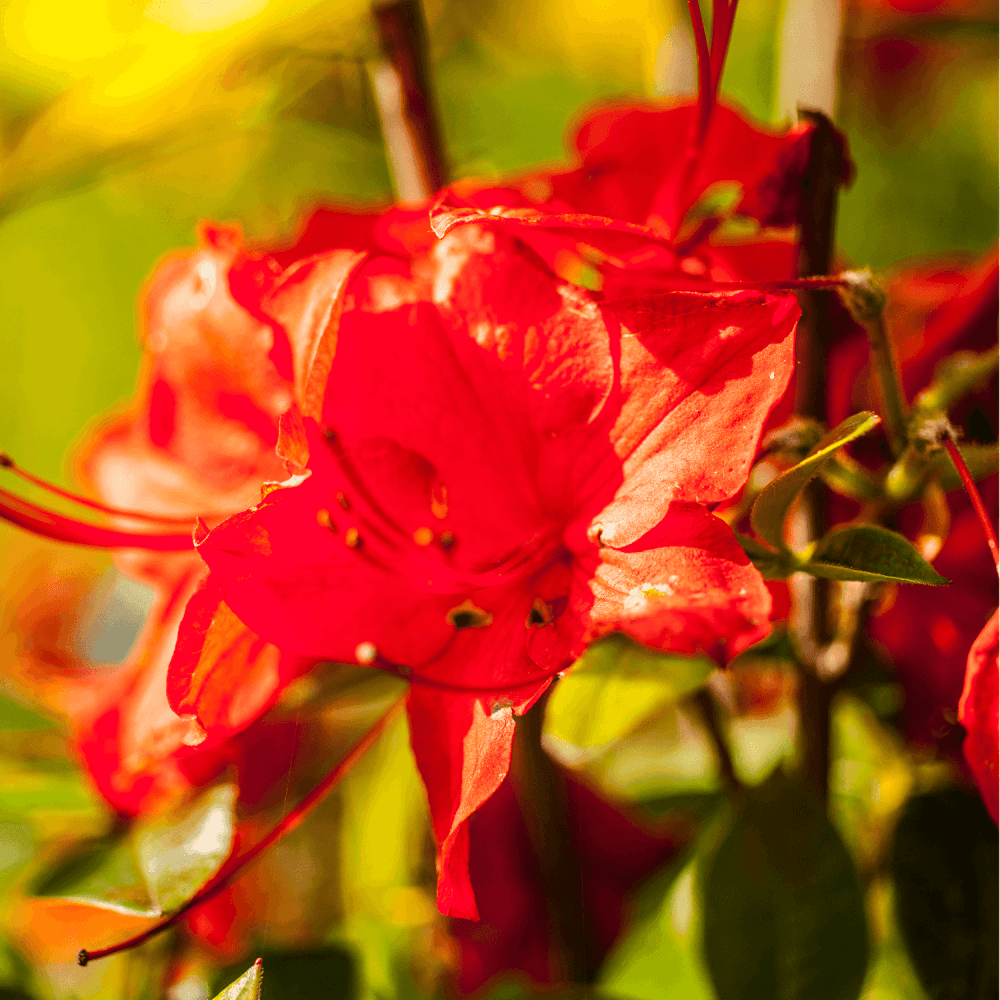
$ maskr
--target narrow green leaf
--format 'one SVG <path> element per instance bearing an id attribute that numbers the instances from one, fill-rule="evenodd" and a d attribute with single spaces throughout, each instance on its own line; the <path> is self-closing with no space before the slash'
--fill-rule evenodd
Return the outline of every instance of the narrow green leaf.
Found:
<path id="1" fill-rule="evenodd" d="M 704 952 L 719 1000 L 857 1000 L 867 967 L 868 947 L 863 897 L 850 857 L 820 803 L 808 789 L 778 771 L 760 787 L 748 790 L 729 828 L 704 866 Z"/>
<path id="2" fill-rule="evenodd" d="M 906 806 L 897 827 L 891 861 L 897 920 L 914 967 L 930 998 L 994 997 L 998 994 L 997 936 L 998 926 L 997 831 L 978 796 L 957 788 L 913 797 Z"/>
<path id="3" fill-rule="evenodd" d="M 751 515 L 751 522 L 758 535 L 777 549 L 784 550 L 783 525 L 788 512 L 795 499 L 808 482 L 833 455 L 843 445 L 865 434 L 879 424 L 880 419 L 875 413 L 861 412 L 851 416 L 823 438 L 802 462 L 781 474 L 763 489 L 754 504 Z"/>
<path id="4" fill-rule="evenodd" d="M 260 1000 L 261 985 L 263 976 L 263 967 L 261 959 L 258 959 L 252 967 L 238 979 L 232 983 L 217 995 L 213 1000 Z"/>
<path id="5" fill-rule="evenodd" d="M 601 748 L 627 734 L 660 708 L 704 684 L 717 665 L 707 657 L 659 653 L 639 645 L 620 633 L 614 633 L 592 644 L 565 678 L 559 681 L 547 705 L 543 736 L 548 748 L 561 758 L 568 756 L 586 759 L 597 755 Z"/>
<path id="6" fill-rule="evenodd" d="M 137 831 L 135 837 L 135 847 L 140 869 L 156 906 L 165 913 L 175 910 L 200 890 L 220 868 L 232 850 L 234 831 L 234 807 L 238 790 L 234 784 L 223 784 L 210 789 L 182 809 L 157 818 Z"/>
<path id="7" fill-rule="evenodd" d="M 753 564 L 765 579 L 784 579 L 798 568 L 783 553 L 775 551 L 752 538 L 736 533 L 736 539 Z"/>
<path id="8" fill-rule="evenodd" d="M 865 581 L 887 581 L 933 585 L 944 585 L 951 581 L 937 573 L 912 544 L 901 535 L 886 528 L 874 525 L 850 525 L 832 530 L 817 543 L 809 560 L 801 568 L 812 575 L 829 579 Z"/>

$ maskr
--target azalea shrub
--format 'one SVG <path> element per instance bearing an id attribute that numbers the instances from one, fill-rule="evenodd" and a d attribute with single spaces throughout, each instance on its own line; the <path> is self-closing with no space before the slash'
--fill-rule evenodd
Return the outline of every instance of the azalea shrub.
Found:
<path id="1" fill-rule="evenodd" d="M 925 150 L 918 185 L 885 149 L 906 149 L 914 101 L 930 106 L 979 52 L 954 22 L 996 33 L 996 12 L 963 5 L 864 4 L 823 20 L 793 1 L 784 12 L 722 0 L 699 7 L 418 4 L 149 8 L 139 26 L 92 16 L 71 59 L 34 8 L 10 15 L 11 80 L 26 59 L 52 78 L 11 92 L 0 236 L 12 245 L 104 207 L 162 223 L 142 236 L 143 285 L 128 245 L 105 267 L 108 301 L 127 311 L 137 293 L 139 349 L 134 382 L 112 333 L 85 316 L 84 353 L 105 359 L 103 407 L 80 377 L 78 424 L 59 424 L 67 473 L 53 473 L 39 435 L 66 400 L 11 395 L 0 456 L 3 590 L 0 989 L 9 998 L 578 997 L 822 1000 L 972 998 L 997 992 L 998 657 L 996 176 L 956 140 L 948 161 L 955 204 L 935 217 L 942 161 Z M 898 188 L 915 191 L 904 213 L 922 256 L 900 259 L 889 233 Z M 185 185 L 188 249 L 171 249 L 163 219 Z M 34 295 L 49 371 L 61 344 Z M 870 201 L 860 222 L 852 189 Z M 774 61 L 773 95 L 759 88 Z"/>

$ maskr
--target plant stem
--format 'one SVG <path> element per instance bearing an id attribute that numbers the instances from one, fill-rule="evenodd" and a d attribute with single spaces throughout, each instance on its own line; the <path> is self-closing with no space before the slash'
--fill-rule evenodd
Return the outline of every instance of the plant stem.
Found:
<path id="1" fill-rule="evenodd" d="M 827 798 L 829 773 L 830 713 L 833 691 L 816 670 L 820 655 L 831 635 L 828 618 L 829 582 L 797 573 L 788 580 L 792 602 L 789 623 L 800 656 L 800 728 L 803 744 L 803 771 L 824 802 Z M 843 148 L 831 121 L 819 111 L 800 111 L 800 117 L 810 120 L 814 126 L 808 167 L 803 177 L 799 213 L 799 276 L 825 275 L 831 267 L 838 190 L 844 175 Z M 802 313 L 797 340 L 795 407 L 797 414 L 822 422 L 826 420 L 826 348 L 833 335 L 829 291 L 810 289 L 799 292 Z M 797 514 L 792 521 L 797 527 L 796 547 L 801 548 L 823 535 L 826 527 L 826 490 L 818 479 L 804 489 Z"/>
<path id="2" fill-rule="evenodd" d="M 703 687 L 694 695 L 693 700 L 699 711 L 711 738 L 719 760 L 720 775 L 727 791 L 739 790 L 742 786 L 735 770 L 731 754 L 719 721 L 717 706 L 708 688 Z"/>
<path id="3" fill-rule="evenodd" d="M 888 335 L 883 313 L 864 322 L 874 359 L 881 394 L 887 434 L 894 456 L 899 457 L 905 449 L 907 442 L 907 410 L 898 361 L 892 342 Z"/>
<path id="4" fill-rule="evenodd" d="M 984 503 L 965 462 L 955 442 L 949 438 L 945 440 L 944 445 L 956 467 L 982 526 L 989 547 L 995 563 L 1000 574 L 1000 550 L 995 532 Z"/>
<path id="5" fill-rule="evenodd" d="M 541 745 L 545 699 L 543 698 L 518 720 L 515 736 L 512 776 L 515 791 L 541 873 L 548 907 L 553 950 L 557 954 L 562 981 L 581 983 L 590 981 L 596 972 L 597 949 L 589 946 L 579 853 L 570 833 L 565 784 L 562 776 Z"/>
<path id="6" fill-rule="evenodd" d="M 419 0 L 395 0 L 389 3 L 374 5 L 373 12 L 386 61 L 372 70 L 387 146 L 394 170 L 397 194 L 404 201 L 428 196 L 447 182 L 447 171 L 442 139 L 434 104 L 427 34 Z M 385 92 L 395 87 L 399 92 L 385 100 Z M 386 107 L 393 99 L 399 102 L 399 107 Z"/>
<path id="7" fill-rule="evenodd" d="M 78 955 L 78 965 L 85 966 L 91 961 L 137 947 L 177 923 L 187 912 L 211 898 L 232 882 L 243 869 L 277 841 L 298 827 L 305 818 L 339 782 L 376 741 L 390 722 L 394 720 L 403 707 L 406 698 L 400 698 L 390 708 L 354 745 L 329 773 L 260 840 L 240 855 L 226 863 L 209 883 L 192 897 L 179 909 L 152 927 L 133 937 L 112 946 L 91 951 L 82 948 Z"/>

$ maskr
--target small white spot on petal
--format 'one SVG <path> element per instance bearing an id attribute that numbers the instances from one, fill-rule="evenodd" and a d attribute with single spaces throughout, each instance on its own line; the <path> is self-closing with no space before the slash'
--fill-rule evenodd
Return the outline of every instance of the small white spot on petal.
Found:
<path id="1" fill-rule="evenodd" d="M 355 655 L 358 663 L 364 665 L 368 665 L 374 662 L 378 655 L 377 647 L 371 642 L 363 642 L 358 644 L 355 650 Z"/>

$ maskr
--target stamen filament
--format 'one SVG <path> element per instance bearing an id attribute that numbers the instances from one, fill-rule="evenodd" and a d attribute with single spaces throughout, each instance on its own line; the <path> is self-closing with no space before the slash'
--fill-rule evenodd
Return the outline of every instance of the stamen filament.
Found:
<path id="1" fill-rule="evenodd" d="M 54 540 L 93 547 L 114 549 L 127 548 L 161 551 L 181 551 L 194 548 L 192 534 L 162 534 L 117 530 L 91 524 L 57 514 L 23 499 L 0 488 L 0 518 L 34 533 Z"/>
<path id="2" fill-rule="evenodd" d="M 372 746 L 388 725 L 400 713 L 406 699 L 400 698 L 389 709 L 355 744 L 330 772 L 260 840 L 247 850 L 224 865 L 210 882 L 176 911 L 152 927 L 133 937 L 112 946 L 91 951 L 82 948 L 78 955 L 78 965 L 85 966 L 91 961 L 137 947 L 176 924 L 183 915 L 214 896 L 231 883 L 244 868 L 285 835 L 298 827 L 309 813 Z"/>
<path id="3" fill-rule="evenodd" d="M 701 149 L 710 122 L 714 98 L 712 75 L 712 66 L 707 37 L 699 2 L 699 0 L 687 0 L 691 18 L 696 48 L 699 81 L 698 88 L 698 118 L 692 146 L 696 149 Z"/>
<path id="4" fill-rule="evenodd" d="M 110 506 L 67 490 L 38 477 L 17 465 L 7 453 L 0 451 L 0 467 L 8 470 L 33 485 L 78 504 L 107 514 L 169 525 L 189 525 L 193 523 L 195 515 L 188 517 L 173 517 L 146 513 Z"/>
<path id="5" fill-rule="evenodd" d="M 449 531 L 442 534 L 443 559 L 433 546 L 416 543 L 412 532 L 401 527 L 368 488 L 335 431 L 329 428 L 324 436 L 342 478 L 343 490 L 335 494 L 338 503 L 355 521 L 356 525 L 346 524 L 351 518 L 337 517 L 337 525 L 343 527 L 343 541 L 356 555 L 373 566 L 394 575 L 412 565 L 414 578 L 429 592 L 456 593 L 499 586 L 510 581 L 512 577 L 524 576 L 546 563 L 557 543 L 546 544 L 547 534 L 540 533 L 493 567 L 484 570 L 460 569 L 446 560 L 455 538 Z M 325 528 L 333 525 L 329 511 L 318 511 L 317 518 L 329 519 L 329 524 L 319 521 Z"/>
<path id="6" fill-rule="evenodd" d="M 991 553 L 1000 575 L 1000 549 L 995 531 L 979 491 L 955 442 L 950 437 L 945 439 L 944 445 L 956 467 L 982 526 Z"/>
<path id="7" fill-rule="evenodd" d="M 713 0 L 713 16 L 711 50 L 711 75 L 713 104 L 717 97 L 726 56 L 727 54 L 736 12 L 737 0 Z"/>

